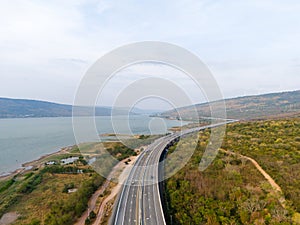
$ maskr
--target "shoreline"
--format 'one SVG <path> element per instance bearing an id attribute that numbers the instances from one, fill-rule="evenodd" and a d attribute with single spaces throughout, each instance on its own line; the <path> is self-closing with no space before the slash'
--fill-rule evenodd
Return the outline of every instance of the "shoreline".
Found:
<path id="1" fill-rule="evenodd" d="M 28 171 L 37 167 L 37 165 L 33 165 L 48 157 L 64 153 L 68 153 L 67 150 L 68 150 L 75 146 L 77 144 L 72 144 L 74 145 L 70 145 L 62 147 L 58 150 L 50 153 L 46 153 L 42 155 L 38 158 L 33 159 L 33 160 L 22 163 L 19 167 L 12 171 L 4 172 L 0 173 L 0 181 L 4 180 L 17 175 L 24 172 Z M 131 134 L 120 134 L 106 133 L 102 133 L 104 134 L 99 134 L 100 138 L 102 137 L 107 138 L 111 137 L 112 139 L 103 140 L 101 141 L 104 142 L 116 142 L 120 141 L 118 139 L 114 140 L 113 139 L 114 138 L 119 137 L 128 138 L 132 137 L 135 138 L 140 135 L 138 134 L 133 135 Z M 171 129 L 176 129 L 184 127 L 185 125 L 181 126 L 177 126 L 171 127 L 166 130 L 173 132 L 175 131 Z M 187 122 L 186 126 L 190 123 L 187 121 L 181 121 L 183 122 Z M 17 119 L 15 118 L 2 118 L 5 119 Z M 50 118 L 59 118 L 57 117 L 47 117 Z M 168 118 L 164 118 L 166 119 L 171 120 L 173 119 Z M 41 118 L 39 117 L 33 117 L 36 118 Z M 20 119 L 25 119 L 23 118 L 17 118 Z"/>
<path id="2" fill-rule="evenodd" d="M 60 148 L 61 149 L 57 151 L 52 153 L 47 153 L 41 156 L 37 159 L 31 160 L 33 161 L 26 162 L 22 164 L 22 167 L 25 168 L 29 166 L 33 166 L 31 164 L 37 163 L 42 160 L 48 157 L 59 154 L 64 153 L 69 153 L 66 151 L 72 148 L 72 147 L 76 145 L 75 143 L 74 145 L 72 145 Z"/>
<path id="3" fill-rule="evenodd" d="M 62 147 L 57 151 L 51 153 L 47 153 L 42 155 L 38 158 L 22 163 L 20 167 L 12 171 L 0 173 L 0 181 L 2 181 L 13 177 L 24 172 L 29 171 L 38 167 L 41 165 L 41 161 L 49 157 L 61 154 L 66 154 L 71 153 L 67 151 L 70 150 L 77 144 L 73 144 L 75 145 L 70 145 L 63 147 Z M 105 142 L 118 142 L 118 140 L 105 140 L 107 141 L 102 141 Z"/>
<path id="4" fill-rule="evenodd" d="M 0 180 L 4 180 L 10 177 L 16 176 L 17 175 L 23 172 L 28 171 L 35 168 L 36 165 L 33 165 L 48 157 L 56 155 L 63 153 L 67 153 L 67 150 L 72 148 L 75 145 L 71 145 L 69 146 L 63 147 L 59 150 L 52 153 L 47 153 L 42 155 L 38 158 L 31 161 L 25 162 L 20 165 L 22 166 L 18 168 L 13 171 L 5 172 L 1 173 L 0 176 Z"/>

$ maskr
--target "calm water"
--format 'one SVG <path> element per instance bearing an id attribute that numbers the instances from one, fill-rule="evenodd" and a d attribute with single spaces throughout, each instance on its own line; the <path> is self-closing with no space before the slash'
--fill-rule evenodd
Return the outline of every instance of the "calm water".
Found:
<path id="1" fill-rule="evenodd" d="M 21 167 L 22 163 L 34 160 L 45 154 L 56 152 L 62 147 L 68 146 L 76 144 L 73 132 L 72 123 L 72 118 L 24 118 L 20 119 L 0 119 L 0 175 L 13 171 L 18 168 Z M 179 121 L 153 118 L 146 116 L 130 116 L 129 125 L 132 132 L 136 134 L 159 134 L 166 133 L 168 128 L 185 124 Z M 114 131 L 109 117 L 101 116 L 103 117 L 96 117 L 96 121 L 97 129 L 99 134 L 108 133 L 113 133 Z M 128 125 L 128 121 L 122 116 L 114 118 L 114 126 L 117 127 L 117 133 L 129 134 Z M 86 141 L 95 141 L 86 139 Z"/>

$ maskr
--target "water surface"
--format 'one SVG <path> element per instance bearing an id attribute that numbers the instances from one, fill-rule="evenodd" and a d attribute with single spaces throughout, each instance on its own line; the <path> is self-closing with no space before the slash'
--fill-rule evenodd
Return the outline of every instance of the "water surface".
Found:
<path id="1" fill-rule="evenodd" d="M 19 118 L 17 119 L 0 119 L 0 175 L 5 173 L 14 171 L 15 169 L 20 168 L 23 163 L 34 160 L 46 154 L 55 152 L 63 147 L 72 145 L 76 143 L 73 132 L 72 123 L 72 118 Z M 130 116 L 129 125 L 132 133 L 139 134 L 159 134 L 166 133 L 168 128 L 175 126 L 179 126 L 186 123 L 174 120 L 156 119 L 146 116 Z M 115 133 L 109 116 L 102 116 L 95 119 L 97 128 L 99 134 L 110 133 Z M 129 134 L 128 123 L 125 116 L 119 116 L 114 118 L 114 126 L 117 126 L 117 132 L 120 133 Z M 85 141 L 94 141 L 88 139 Z"/>

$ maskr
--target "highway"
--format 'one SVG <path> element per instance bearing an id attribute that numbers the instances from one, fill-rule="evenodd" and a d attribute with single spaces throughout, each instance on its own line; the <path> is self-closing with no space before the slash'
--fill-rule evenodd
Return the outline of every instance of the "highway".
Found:
<path id="1" fill-rule="evenodd" d="M 129 174 L 115 203 L 114 209 L 110 221 L 111 225 L 162 225 L 166 224 L 161 202 L 159 186 L 159 181 L 161 181 L 161 174 L 164 174 L 159 169 L 159 161 L 163 152 L 170 143 L 185 135 L 205 129 L 219 126 L 235 121 L 228 121 L 190 129 L 168 135 L 160 138 L 156 140 L 151 144 L 139 155 Z"/>

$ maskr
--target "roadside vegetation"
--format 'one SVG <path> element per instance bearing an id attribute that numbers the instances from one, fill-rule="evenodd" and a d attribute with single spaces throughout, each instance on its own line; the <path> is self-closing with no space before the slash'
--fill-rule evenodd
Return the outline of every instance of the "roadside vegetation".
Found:
<path id="1" fill-rule="evenodd" d="M 282 206 L 277 195 L 267 181 L 250 161 L 237 155 L 230 155 L 220 152 L 212 164 L 203 173 L 197 169 L 208 140 L 210 130 L 206 130 L 199 133 L 200 138 L 195 153 L 185 167 L 174 176 L 168 179 L 165 184 L 166 192 L 165 198 L 168 214 L 167 219 L 169 223 L 176 224 L 279 224 L 297 224 L 300 210 L 299 206 L 300 202 L 300 151 L 300 119 L 294 119 L 236 123 L 228 125 L 227 132 L 222 148 L 228 151 L 232 151 L 252 158 L 257 161 L 260 165 L 276 182 L 280 186 L 287 201 L 286 206 Z M 173 146 L 169 151 L 175 150 Z M 190 143 L 187 138 L 186 144 Z"/>
<path id="2" fill-rule="evenodd" d="M 224 148 L 232 151 L 246 155 L 256 160 L 262 167 L 278 184 L 282 189 L 286 198 L 289 202 L 291 207 L 300 213 L 300 119 L 291 119 L 289 120 L 275 120 L 255 122 L 251 122 L 229 125 L 227 135 L 224 144 Z"/>
<path id="3" fill-rule="evenodd" d="M 55 225 L 71 225 L 78 219 L 87 208 L 88 202 L 93 193 L 105 182 L 104 178 L 94 171 L 94 168 L 88 164 L 88 160 L 92 157 L 101 157 L 96 152 L 102 152 L 99 149 L 99 143 L 89 143 L 84 145 L 86 152 L 90 151 L 91 157 L 85 153 L 84 158 L 81 154 L 77 146 L 71 147 L 61 153 L 48 156 L 34 163 L 34 168 L 30 171 L 24 172 L 0 181 L 0 218 L 7 212 L 16 212 L 19 216 L 14 225 L 36 225 L 40 224 Z M 133 155 L 138 154 L 133 150 L 128 148 L 119 142 L 109 142 L 104 144 L 110 154 L 119 160 L 121 160 Z M 108 174 L 115 164 L 106 164 Z M 70 159 L 70 163 L 63 164 L 62 159 Z"/>

